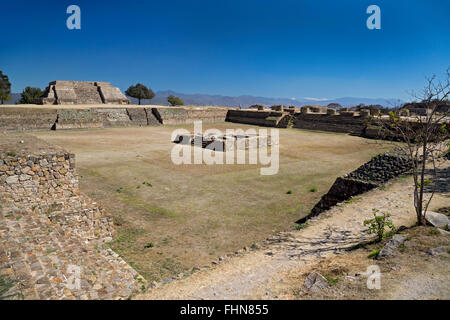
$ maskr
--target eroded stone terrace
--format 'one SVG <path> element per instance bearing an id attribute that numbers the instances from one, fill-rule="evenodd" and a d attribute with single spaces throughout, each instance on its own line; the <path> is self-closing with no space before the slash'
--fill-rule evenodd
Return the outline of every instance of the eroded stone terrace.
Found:
<path id="1" fill-rule="evenodd" d="M 10 136 L 0 133 L 0 274 L 3 279 L 12 280 L 14 285 L 6 294 L 16 298 L 35 299 L 126 299 L 133 293 L 138 292 L 144 282 L 138 274 L 114 252 L 106 246 L 105 242 L 111 240 L 114 232 L 111 218 L 96 203 L 80 192 L 78 185 L 78 178 L 74 170 L 74 155 L 58 147 L 50 145 L 42 140 L 26 135 Z"/>

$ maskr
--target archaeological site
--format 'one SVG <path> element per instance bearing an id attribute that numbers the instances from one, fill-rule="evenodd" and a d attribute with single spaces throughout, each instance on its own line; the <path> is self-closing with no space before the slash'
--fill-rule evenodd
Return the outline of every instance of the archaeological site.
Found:
<path id="1" fill-rule="evenodd" d="M 382 116 L 372 110 L 350 111 L 317 106 L 242 109 L 229 107 L 132 105 L 119 89 L 103 82 L 52 81 L 37 105 L 0 106 L 0 189 L 1 273 L 15 280 L 6 293 L 14 299 L 101 299 L 158 298 L 155 293 L 178 281 L 187 281 L 197 273 L 210 272 L 220 265 L 233 264 L 252 255 L 264 254 L 263 265 L 276 249 L 272 241 L 288 236 L 290 225 L 299 230 L 343 204 L 350 204 L 371 190 L 382 190 L 384 186 L 412 169 L 411 159 L 395 154 L 386 140 L 398 140 L 393 132 L 383 136 L 389 116 Z M 170 164 L 170 150 L 174 144 L 214 153 L 229 154 L 234 148 L 248 154 L 254 149 L 273 149 L 275 145 L 280 148 L 280 172 L 274 176 L 258 177 L 255 164 L 233 166 L 224 164 L 217 167 L 204 164 L 188 166 Z M 364 232 L 357 242 L 351 234 L 361 233 L 356 229 L 343 234 L 339 242 L 330 241 L 336 254 L 348 247 L 368 240 Z M 304 248 L 293 247 L 296 253 L 288 251 L 287 265 L 297 255 L 312 255 Z M 206 130 L 222 129 L 224 134 L 191 131 L 199 120 Z M 273 129 L 281 130 L 279 140 L 270 136 Z M 244 129 L 239 133 L 226 133 L 226 129 Z M 211 288 L 198 294 L 208 298 Z M 182 128 L 187 134 L 170 134 Z M 414 119 L 407 120 L 408 115 L 401 116 L 415 126 Z M 283 265 L 273 265 L 275 271 Z"/>
<path id="2" fill-rule="evenodd" d="M 2 41 L 0 49 L 0 304 L 5 318 L 29 310 L 40 317 L 95 316 L 87 307 L 92 305 L 101 318 L 137 315 L 158 319 L 297 319 L 308 311 L 323 317 L 362 317 L 368 313 L 404 318 L 420 309 L 444 318 L 450 298 L 450 56 L 449 0 L 380 1 L 373 4 L 362 1 L 303 0 L 287 1 L 104 1 L 50 2 L 24 0 L 2 2 Z M 409 304 L 384 304 L 383 300 L 415 300 Z"/>

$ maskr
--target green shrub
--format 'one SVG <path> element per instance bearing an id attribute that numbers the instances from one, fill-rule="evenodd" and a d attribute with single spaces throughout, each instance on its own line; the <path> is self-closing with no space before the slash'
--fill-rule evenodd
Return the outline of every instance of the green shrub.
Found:
<path id="1" fill-rule="evenodd" d="M 437 229 L 433 228 L 432 228 L 428 231 L 428 235 L 432 236 L 437 235 L 441 234 L 440 233 Z"/>
<path id="2" fill-rule="evenodd" d="M 146 248 L 150 248 L 154 247 L 154 244 L 152 242 L 148 242 L 144 247 Z"/>
<path id="3" fill-rule="evenodd" d="M 386 213 L 382 213 L 382 215 L 378 215 L 376 214 L 380 211 L 376 209 L 372 209 L 374 218 L 373 219 L 369 219 L 364 221 L 364 226 L 369 225 L 369 234 L 376 234 L 378 242 L 384 239 L 389 233 L 385 231 L 385 228 L 388 227 L 392 230 L 390 231 L 395 233 L 396 229 L 391 220 L 389 219 L 390 215 L 389 213 L 385 214 Z"/>
<path id="4" fill-rule="evenodd" d="M 304 222 L 306 223 L 299 224 L 295 226 L 295 230 L 301 230 L 305 228 L 309 225 L 309 222 Z"/>
<path id="5" fill-rule="evenodd" d="M 376 249 L 372 251 L 368 256 L 368 258 L 374 258 L 379 254 L 380 250 L 381 249 Z"/>
<path id="6" fill-rule="evenodd" d="M 337 285 L 337 284 L 339 280 L 338 278 L 333 278 L 329 276 L 324 275 L 326 276 L 324 276 L 325 278 L 332 286 Z"/>

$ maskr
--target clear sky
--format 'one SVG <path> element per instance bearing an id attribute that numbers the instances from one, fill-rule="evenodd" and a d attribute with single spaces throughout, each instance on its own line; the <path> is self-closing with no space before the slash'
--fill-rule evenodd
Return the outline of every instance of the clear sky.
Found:
<path id="1" fill-rule="evenodd" d="M 442 74 L 450 63 L 450 0 L 415 1 L 411 0 L 315 0 L 237 0 L 97 1 L 26 1 L 2 1 L 1 10 L 2 34 L 0 48 L 0 69 L 11 78 L 13 92 L 19 92 L 26 86 L 44 87 L 52 80 L 108 81 L 124 90 L 130 85 L 140 81 L 156 91 L 169 89 L 185 93 L 205 93 L 237 96 L 245 94 L 272 97 L 301 98 L 305 97 L 334 98 L 347 96 L 377 98 L 408 98 L 407 91 L 421 88 L 427 75 Z M 76 3 L 81 9 L 81 30 L 68 30 L 66 26 L 66 7 Z M 381 7 L 381 30 L 368 30 L 366 9 L 371 3 Z"/>

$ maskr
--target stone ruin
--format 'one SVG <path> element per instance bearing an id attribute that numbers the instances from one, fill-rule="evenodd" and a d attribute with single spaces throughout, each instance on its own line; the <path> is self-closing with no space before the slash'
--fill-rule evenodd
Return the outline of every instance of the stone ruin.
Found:
<path id="1" fill-rule="evenodd" d="M 49 104 L 66 105 L 89 104 L 121 104 L 119 105 L 129 104 L 129 101 L 119 88 L 111 86 L 109 82 L 98 82 L 76 81 L 54 81 L 49 83 L 49 85 L 46 89 L 44 95 L 38 102 L 45 105 Z"/>
<path id="2" fill-rule="evenodd" d="M 330 189 L 313 208 L 310 216 L 315 216 L 324 211 L 329 209 L 338 203 L 343 202 L 356 195 L 358 195 L 380 186 L 390 180 L 411 170 L 412 166 L 412 162 L 408 158 L 398 154 L 391 154 L 385 153 L 374 157 L 369 161 L 350 173 L 336 179 L 336 180 Z"/>
<path id="3" fill-rule="evenodd" d="M 106 243 L 111 241 L 115 232 L 112 216 L 86 195 L 80 191 L 78 174 L 75 169 L 75 154 L 27 134 L 13 135 L 0 133 L 0 275 L 5 275 L 12 285 L 5 293 L 12 299 L 42 300 L 79 299 L 100 299 L 104 300 L 127 299 L 133 294 L 138 293 L 146 281 L 113 250 Z M 78 266 L 80 286 L 69 286 L 66 276 L 71 274 L 70 266 Z M 0 299 L 4 292 L 0 292 Z"/>
<path id="4" fill-rule="evenodd" d="M 269 147 L 273 145 L 273 143 L 270 135 L 247 134 L 241 135 L 237 134 L 219 135 L 210 134 L 212 135 L 190 134 L 192 135 L 177 135 L 173 142 L 175 143 L 194 146 L 201 146 L 203 148 L 223 152 L 237 150 L 245 150 L 249 149 Z"/>

